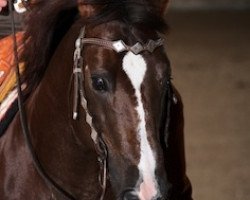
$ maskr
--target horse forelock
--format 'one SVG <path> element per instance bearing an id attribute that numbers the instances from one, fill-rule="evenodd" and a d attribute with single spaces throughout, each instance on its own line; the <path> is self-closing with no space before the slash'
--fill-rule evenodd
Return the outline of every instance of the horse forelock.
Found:
<path id="1" fill-rule="evenodd" d="M 165 31 L 167 27 L 163 18 L 159 11 L 159 9 L 152 0 L 108 0 L 104 1 L 96 0 L 83 0 L 84 4 L 90 4 L 94 6 L 99 5 L 104 5 L 97 14 L 93 16 L 88 19 L 90 23 L 97 23 L 97 24 L 113 20 L 118 20 L 126 23 L 130 25 L 137 24 L 142 24 L 147 27 L 154 30 L 161 31 Z"/>

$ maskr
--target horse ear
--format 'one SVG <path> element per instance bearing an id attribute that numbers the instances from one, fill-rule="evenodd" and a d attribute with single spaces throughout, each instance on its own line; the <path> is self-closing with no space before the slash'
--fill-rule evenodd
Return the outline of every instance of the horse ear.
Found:
<path id="1" fill-rule="evenodd" d="M 86 3 L 86 0 L 78 0 L 78 8 L 80 15 L 84 17 L 88 17 L 92 16 L 96 14 L 100 8 L 100 6 L 92 5 Z"/>
<path id="2" fill-rule="evenodd" d="M 169 0 L 154 0 L 154 2 L 160 11 L 162 16 L 163 15 L 166 13 L 166 12 L 169 5 Z"/>

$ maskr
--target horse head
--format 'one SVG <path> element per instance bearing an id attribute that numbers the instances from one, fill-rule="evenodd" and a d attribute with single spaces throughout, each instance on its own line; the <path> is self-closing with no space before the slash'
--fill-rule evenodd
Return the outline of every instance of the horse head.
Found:
<path id="1" fill-rule="evenodd" d="M 164 34 L 166 30 L 166 25 L 163 18 L 163 6 L 167 5 L 168 0 L 73 0 L 59 0 L 49 1 L 39 0 L 33 2 L 34 6 L 27 14 L 28 25 L 26 29 L 25 38 L 27 42 L 22 58 L 27 66 L 22 78 L 27 86 L 25 93 L 30 95 L 26 102 L 27 116 L 34 150 L 29 151 L 38 154 L 38 159 L 33 159 L 35 166 L 40 166 L 34 161 L 39 160 L 45 172 L 40 174 L 52 188 L 52 191 L 44 189 L 43 194 L 70 197 L 69 199 L 98 199 L 139 200 L 177 199 L 181 196 L 191 194 L 190 185 L 186 187 L 185 164 L 183 137 L 183 127 L 182 104 L 178 102 L 178 106 L 170 108 L 172 97 L 172 89 L 170 81 L 171 72 L 169 62 L 164 47 Z M 16 119 L 13 126 L 18 134 L 20 131 L 20 122 Z M 43 184 L 40 176 L 35 175 L 31 185 L 37 181 Z M 41 189 L 37 187 L 32 197 Z M 60 193 L 55 194 L 54 189 Z M 51 177 L 49 180 L 43 177 Z M 171 114 L 171 125 L 169 118 Z"/>
<path id="2" fill-rule="evenodd" d="M 162 39 L 162 35 L 159 33 L 165 24 L 154 19 L 160 19 L 160 16 L 154 15 L 147 17 L 144 16 L 145 9 L 140 2 L 129 4 L 131 3 L 118 4 L 117 11 L 109 12 L 111 8 L 100 6 L 85 5 L 83 0 L 79 5 L 79 9 L 82 16 L 95 19 L 98 18 L 98 13 L 100 9 L 106 9 L 107 16 L 102 16 L 105 23 L 93 23 L 87 24 L 81 34 L 82 44 L 81 55 L 83 59 L 82 69 L 84 78 L 82 84 L 82 88 L 84 88 L 84 100 L 87 104 L 85 108 L 86 116 L 91 118 L 89 124 L 98 139 L 97 146 L 99 146 L 100 138 L 107 151 L 108 172 L 112 187 L 117 197 L 123 200 L 128 199 L 150 200 L 157 199 L 165 199 L 170 186 L 168 184 L 164 159 L 164 141 L 161 140 L 165 137 L 161 134 L 162 126 L 165 122 L 163 111 L 166 105 L 167 92 L 170 75 L 170 68 L 168 59 L 164 50 Z M 129 9 L 120 7 L 118 6 L 128 6 Z M 123 8 L 126 12 L 121 12 Z M 125 13 L 128 11 L 132 13 Z M 115 15 L 119 17 L 111 16 Z"/>

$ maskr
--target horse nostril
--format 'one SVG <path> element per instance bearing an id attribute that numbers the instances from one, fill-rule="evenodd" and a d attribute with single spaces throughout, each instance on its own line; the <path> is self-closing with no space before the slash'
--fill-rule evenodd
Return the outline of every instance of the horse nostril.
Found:
<path id="1" fill-rule="evenodd" d="M 125 200 L 140 200 L 137 194 L 132 190 L 128 190 L 128 191 L 123 192 L 122 198 L 120 199 Z"/>

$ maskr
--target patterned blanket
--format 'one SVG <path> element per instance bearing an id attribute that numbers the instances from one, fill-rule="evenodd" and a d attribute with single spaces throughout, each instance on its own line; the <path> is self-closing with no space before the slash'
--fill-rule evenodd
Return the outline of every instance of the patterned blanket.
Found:
<path id="1" fill-rule="evenodd" d="M 13 46 L 13 39 L 11 35 L 0 40 L 0 120 L 1 124 L 0 126 L 2 126 L 4 117 L 5 117 L 6 113 L 9 109 L 17 97 L 17 93 L 15 89 L 16 82 L 15 67 L 14 61 Z M 22 52 L 23 48 L 23 32 L 20 32 L 16 34 L 16 36 L 18 49 L 18 53 L 19 57 Z M 24 70 L 24 63 L 20 63 L 20 72 L 22 73 Z"/>

